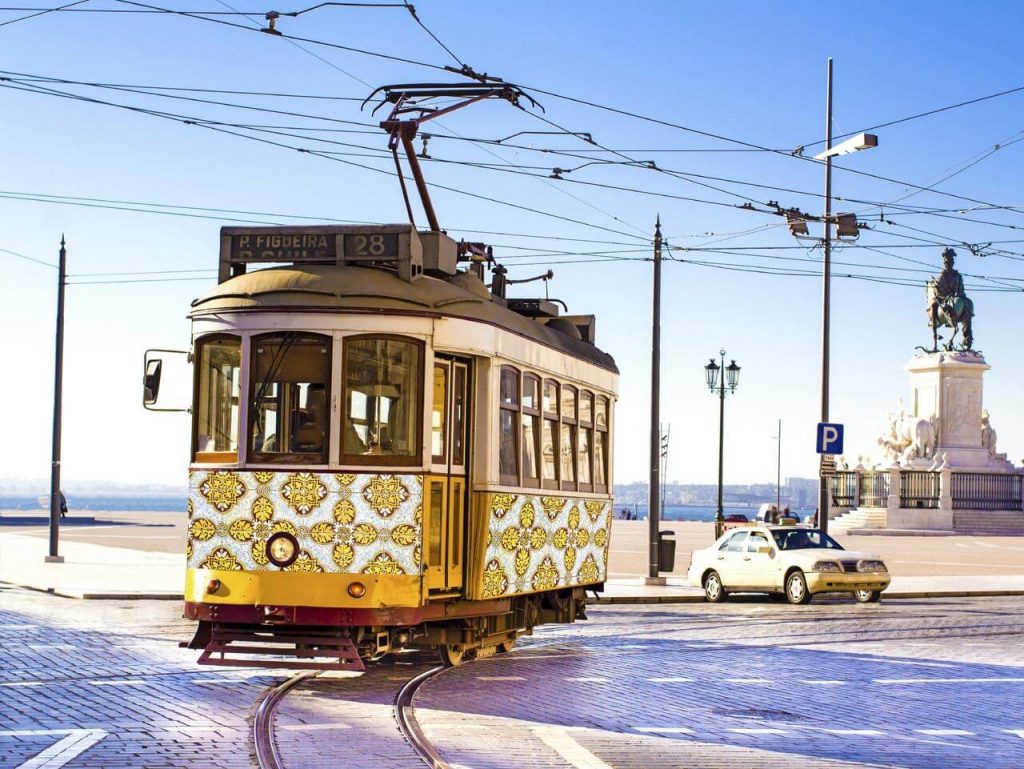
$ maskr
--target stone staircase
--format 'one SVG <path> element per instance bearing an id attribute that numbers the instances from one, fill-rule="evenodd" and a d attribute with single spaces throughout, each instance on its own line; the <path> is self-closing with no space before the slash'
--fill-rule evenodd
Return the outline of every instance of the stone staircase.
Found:
<path id="1" fill-rule="evenodd" d="M 887 525 L 887 510 L 883 508 L 856 508 L 830 520 L 830 527 L 847 530 L 852 529 L 885 529 Z"/>
<path id="2" fill-rule="evenodd" d="M 1011 535 L 1024 536 L 1024 511 L 954 510 L 953 515 L 954 528 L 957 533 L 968 534 L 1002 536 Z"/>

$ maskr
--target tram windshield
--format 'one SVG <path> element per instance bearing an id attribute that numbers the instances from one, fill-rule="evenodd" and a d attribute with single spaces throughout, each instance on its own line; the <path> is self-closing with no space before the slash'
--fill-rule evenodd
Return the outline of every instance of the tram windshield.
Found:
<path id="1" fill-rule="evenodd" d="M 253 340 L 253 370 L 252 399 L 250 404 L 251 454 L 257 462 L 325 462 L 327 446 L 327 396 L 330 385 L 330 338 L 298 332 L 287 333 L 261 336 Z"/>
<path id="2" fill-rule="evenodd" d="M 421 372 L 422 352 L 420 343 L 389 338 L 347 340 L 344 347 L 345 405 L 343 432 L 343 460 L 363 464 L 411 464 L 419 461 L 420 443 L 419 414 L 422 378 Z M 389 457 L 378 461 L 373 457 Z"/>

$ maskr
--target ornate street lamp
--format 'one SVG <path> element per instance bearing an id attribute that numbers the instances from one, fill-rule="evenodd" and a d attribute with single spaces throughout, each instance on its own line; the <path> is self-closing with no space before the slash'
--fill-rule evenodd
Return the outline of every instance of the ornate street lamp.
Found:
<path id="1" fill-rule="evenodd" d="M 721 366 L 712 359 L 705 367 L 707 385 L 712 394 L 718 393 L 720 400 L 719 468 L 718 477 L 718 500 L 716 514 L 715 538 L 721 537 L 724 520 L 723 499 L 723 459 L 724 437 L 724 403 L 726 392 L 734 393 L 738 383 L 740 368 L 733 359 L 727 367 L 723 360 L 726 352 L 723 347 L 720 351 Z M 724 370 L 724 376 L 719 377 Z"/>

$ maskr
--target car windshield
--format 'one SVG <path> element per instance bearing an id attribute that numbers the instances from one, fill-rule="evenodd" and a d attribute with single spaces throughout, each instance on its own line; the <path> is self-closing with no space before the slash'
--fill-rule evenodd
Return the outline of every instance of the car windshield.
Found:
<path id="1" fill-rule="evenodd" d="M 818 529 L 773 529 L 772 534 L 780 550 L 791 550 L 825 548 L 840 550 L 844 548 L 822 531 Z"/>

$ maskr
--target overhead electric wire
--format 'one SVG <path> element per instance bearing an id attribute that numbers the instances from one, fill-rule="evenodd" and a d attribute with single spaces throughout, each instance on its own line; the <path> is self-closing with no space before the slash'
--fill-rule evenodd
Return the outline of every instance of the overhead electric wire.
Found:
<path id="1" fill-rule="evenodd" d="M 366 97 L 352 96 L 341 96 L 318 94 L 302 94 L 271 91 L 259 91 L 194 87 L 150 85 L 71 80 L 0 70 L 3 75 L 14 75 L 27 82 L 53 82 L 112 89 L 135 90 L 142 92 L 155 91 L 164 91 L 213 94 L 310 100 L 363 102 Z"/>
<path id="2" fill-rule="evenodd" d="M 44 266 L 55 269 L 57 269 L 58 265 L 42 260 L 5 248 L 0 248 L 0 252 Z"/>
<path id="3" fill-rule="evenodd" d="M 443 66 L 404 57 L 367 50 L 335 43 L 285 34 L 276 29 L 274 37 L 321 46 L 327 48 L 352 52 L 372 57 L 404 63 L 442 71 L 449 71 Z M 136 0 L 116 0 L 121 3 L 149 9 L 173 15 L 177 15 L 227 26 L 247 31 L 253 31 L 264 35 L 260 29 L 255 28 L 218 18 L 214 18 L 189 12 L 165 8 L 140 2 Z"/>
<path id="4" fill-rule="evenodd" d="M 444 43 L 429 29 L 419 17 L 414 7 L 406 0 L 404 5 L 412 17 L 421 28 L 443 49 L 453 58 L 460 67 L 465 68 L 467 65 Z"/>
<path id="5" fill-rule="evenodd" d="M 17 12 L 26 11 L 38 11 L 28 15 L 2 22 L 0 22 L 0 27 L 6 26 L 34 18 L 51 13 L 68 10 L 75 6 L 83 4 L 90 0 L 79 0 L 60 7 L 44 9 L 30 8 L 0 8 L 0 11 L 13 11 Z"/>
<path id="6" fill-rule="evenodd" d="M 925 117 L 933 115 L 1000 97 L 1024 91 L 1024 85 L 984 96 L 929 110 L 901 118 L 877 124 L 858 130 L 834 136 L 833 141 L 862 133 L 889 127 Z M 824 144 L 826 140 L 819 140 L 801 145 L 806 148 Z"/>

